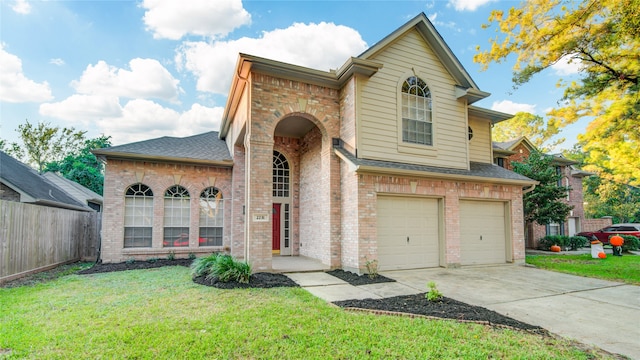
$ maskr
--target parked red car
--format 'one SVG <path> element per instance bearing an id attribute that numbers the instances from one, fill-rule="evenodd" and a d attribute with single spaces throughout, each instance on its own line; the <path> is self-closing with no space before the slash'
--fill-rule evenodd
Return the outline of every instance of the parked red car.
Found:
<path id="1" fill-rule="evenodd" d="M 640 223 L 625 223 L 621 224 L 615 224 L 593 232 L 582 232 L 575 234 L 578 236 L 583 236 L 591 240 L 595 237 L 604 244 L 608 244 L 610 236 L 617 235 L 631 235 L 640 238 Z"/>

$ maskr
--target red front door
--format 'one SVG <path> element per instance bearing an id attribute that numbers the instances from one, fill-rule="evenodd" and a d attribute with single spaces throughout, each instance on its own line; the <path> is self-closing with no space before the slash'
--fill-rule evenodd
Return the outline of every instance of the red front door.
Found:
<path id="1" fill-rule="evenodd" d="M 273 253 L 280 253 L 280 236 L 281 232 L 280 221 L 280 214 L 281 204 L 274 203 L 272 211 L 272 249 Z"/>

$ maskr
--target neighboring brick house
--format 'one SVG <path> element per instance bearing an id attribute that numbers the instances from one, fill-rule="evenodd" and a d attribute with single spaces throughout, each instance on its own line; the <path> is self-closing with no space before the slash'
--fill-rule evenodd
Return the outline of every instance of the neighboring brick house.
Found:
<path id="1" fill-rule="evenodd" d="M 256 271 L 271 271 L 273 256 L 308 256 L 329 266 L 363 273 L 369 260 L 378 259 L 380 270 L 483 264 L 523 263 L 525 255 L 522 191 L 536 182 L 492 163 L 491 126 L 513 116 L 470 105 L 490 95 L 479 89 L 424 14 L 419 15 L 357 57 L 351 58 L 338 70 L 322 71 L 243 54 L 238 59 L 219 132 L 210 132 L 184 138 L 163 137 L 94 151 L 106 162 L 102 252 L 103 262 L 163 256 L 173 251 L 177 256 L 226 251 L 239 258 L 248 260 Z"/>
<path id="2" fill-rule="evenodd" d="M 582 171 L 576 168 L 577 162 L 565 158 L 561 155 L 552 155 L 554 160 L 553 165 L 558 173 L 562 176 L 558 185 L 570 188 L 564 201 L 573 207 L 565 222 L 545 225 L 540 225 L 536 223 L 530 224 L 526 224 L 525 236 L 527 248 L 536 248 L 539 239 L 547 235 L 565 235 L 572 236 L 579 232 L 583 231 L 586 224 L 591 222 L 593 219 L 586 219 L 584 213 L 583 188 L 582 181 L 584 177 L 595 175 L 593 173 Z M 532 152 L 537 150 L 535 146 L 525 137 L 521 137 L 507 142 L 493 142 L 494 163 L 509 170 L 513 170 L 513 162 L 522 162 L 526 160 Z M 608 225 L 603 222 L 604 226 Z"/>
<path id="3" fill-rule="evenodd" d="M 54 174 L 41 174 L 27 165 L 10 156 L 0 150 L 0 200 L 19 202 L 52 207 L 83 211 L 94 211 L 87 203 L 76 198 L 66 190 L 52 181 L 48 176 L 58 176 Z"/>

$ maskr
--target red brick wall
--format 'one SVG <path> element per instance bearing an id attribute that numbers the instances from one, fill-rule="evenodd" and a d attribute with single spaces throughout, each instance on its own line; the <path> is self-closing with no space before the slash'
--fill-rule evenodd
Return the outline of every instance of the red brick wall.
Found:
<path id="1" fill-rule="evenodd" d="M 178 257 L 186 257 L 190 253 L 197 254 L 228 250 L 231 244 L 231 226 L 233 195 L 231 188 L 231 169 L 170 163 L 149 162 L 108 159 L 105 171 L 104 208 L 102 231 L 102 249 L 101 256 L 104 262 L 121 262 L 131 258 L 142 259 L 154 257 L 164 257 L 173 251 Z M 135 183 L 142 183 L 150 187 L 154 196 L 153 235 L 151 248 L 124 248 L 124 195 L 127 188 Z M 171 185 L 182 185 L 189 191 L 191 204 L 189 247 L 162 248 L 163 235 L 164 193 Z M 208 186 L 214 186 L 222 192 L 224 204 L 224 234 L 222 247 L 198 247 L 199 219 L 199 195 Z"/>
<path id="2" fill-rule="evenodd" d="M 608 217 L 608 218 L 589 219 L 585 219 L 582 225 L 582 230 L 580 231 L 583 231 L 588 232 L 586 231 L 592 232 L 603 228 L 612 225 L 612 218 Z"/>

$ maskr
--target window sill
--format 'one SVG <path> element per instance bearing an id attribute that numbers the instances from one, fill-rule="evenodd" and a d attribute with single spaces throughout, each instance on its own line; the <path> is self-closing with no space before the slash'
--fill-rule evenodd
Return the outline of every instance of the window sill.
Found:
<path id="1" fill-rule="evenodd" d="M 122 248 L 122 254 L 127 255 L 165 255 L 172 251 L 175 254 L 187 254 L 192 253 L 196 254 L 201 253 L 222 252 L 228 250 L 223 246 L 204 246 L 200 247 L 174 247 L 152 248 Z"/>

